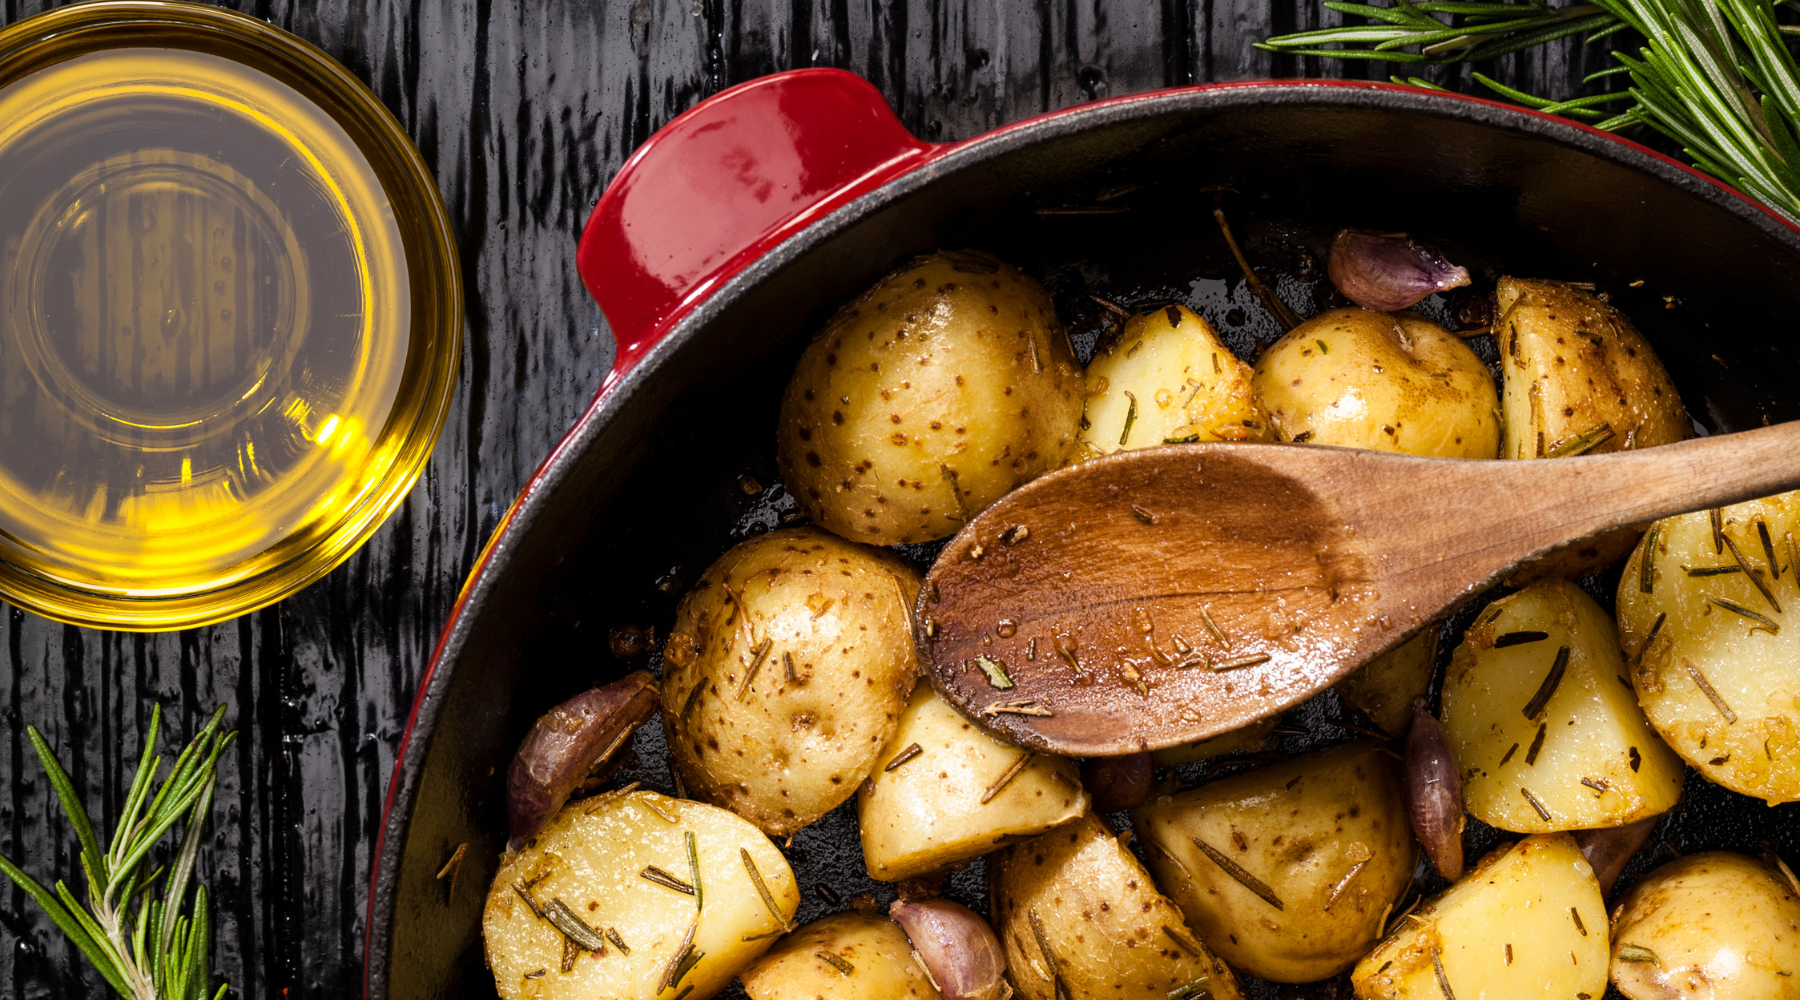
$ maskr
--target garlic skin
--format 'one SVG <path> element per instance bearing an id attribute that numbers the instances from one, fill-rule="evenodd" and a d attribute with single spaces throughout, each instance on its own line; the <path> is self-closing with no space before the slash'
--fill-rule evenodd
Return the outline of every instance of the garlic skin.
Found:
<path id="1" fill-rule="evenodd" d="M 1414 242 L 1404 234 L 1385 234 L 1344 228 L 1334 238 L 1329 252 L 1328 273 L 1333 285 L 1351 301 L 1367 309 L 1386 313 L 1411 307 L 1431 294 L 1469 285 L 1471 278 L 1467 269 L 1454 265 L 1431 249 Z"/>
<path id="2" fill-rule="evenodd" d="M 1104 813 L 1135 808 L 1147 799 L 1153 785 L 1153 762 L 1151 753 L 1141 752 L 1120 757 L 1097 758 L 1087 762 L 1083 769 L 1082 782 L 1091 797 L 1095 811 Z"/>
<path id="3" fill-rule="evenodd" d="M 1404 768 L 1412 827 L 1437 871 L 1452 882 L 1462 874 L 1464 863 L 1462 838 L 1465 822 L 1461 783 L 1454 751 L 1442 723 L 1427 711 L 1421 699 L 1414 702 L 1414 719 L 1405 747 Z"/>
<path id="4" fill-rule="evenodd" d="M 944 898 L 894 901 L 888 915 L 900 925 L 911 942 L 915 956 L 946 1000 L 1004 1000 L 1011 992 L 1004 979 L 1005 957 L 997 938 L 988 923 L 972 910 Z"/>

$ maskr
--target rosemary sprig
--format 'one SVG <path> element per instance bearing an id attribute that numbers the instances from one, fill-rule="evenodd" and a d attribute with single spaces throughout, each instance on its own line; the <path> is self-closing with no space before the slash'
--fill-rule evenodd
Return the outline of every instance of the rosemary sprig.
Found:
<path id="1" fill-rule="evenodd" d="M 205 887 L 195 882 L 191 909 L 184 913 L 206 816 L 210 811 L 218 758 L 237 733 L 218 734 L 226 706 L 220 706 L 197 736 L 178 754 L 168 775 L 151 794 L 163 761 L 155 752 L 160 725 L 160 705 L 153 710 L 140 761 L 109 846 L 104 852 L 77 790 L 38 729 L 27 726 L 27 735 L 77 836 L 88 895 L 85 907 L 62 880 L 56 881 L 54 894 L 2 856 L 0 870 L 35 900 L 115 991 L 128 1000 L 202 1000 L 209 975 L 209 909 Z M 144 870 L 150 851 L 179 820 L 186 822 L 180 845 L 168 866 L 160 897 L 149 891 L 162 869 Z M 221 1000 L 229 986 L 222 984 L 212 998 Z"/>

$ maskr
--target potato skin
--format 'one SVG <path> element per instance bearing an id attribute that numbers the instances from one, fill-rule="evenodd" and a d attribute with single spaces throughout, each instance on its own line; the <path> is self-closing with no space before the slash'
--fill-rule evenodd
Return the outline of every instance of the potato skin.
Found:
<path id="1" fill-rule="evenodd" d="M 905 560 L 809 527 L 771 532 L 735 546 L 710 567 L 681 602 L 667 647 L 661 703 L 663 725 L 675 768 L 696 798 L 732 809 L 774 837 L 793 833 L 848 799 L 873 767 L 895 730 L 918 671 L 909 613 L 921 579 Z"/>
<path id="2" fill-rule="evenodd" d="M 1206 320 L 1184 306 L 1172 305 L 1128 318 L 1118 337 L 1107 344 L 1087 367 L 1087 390 L 1081 435 L 1085 455 L 1097 455 L 1169 443 L 1268 440 L 1273 432 L 1256 399 L 1252 383 L 1252 369 L 1234 356 Z"/>
<path id="3" fill-rule="evenodd" d="M 941 1000 L 941 995 L 911 957 L 911 944 L 897 923 L 882 915 L 848 911 L 817 920 L 784 937 L 777 945 L 741 975 L 741 980 L 751 1000 L 905 1000 Z M 848 975 L 817 955 L 825 951 L 842 959 L 853 969 Z"/>
<path id="4" fill-rule="evenodd" d="M 869 780 L 858 791 L 858 814 L 863 854 L 870 877 L 888 882 L 921 875 L 967 861 L 1082 816 L 1090 804 L 1072 760 L 1038 753 L 986 804 L 981 797 L 1026 751 L 985 734 L 938 696 L 929 683 L 916 686 L 898 727 Z M 884 768 L 915 743 L 920 751 L 890 771 Z"/>
<path id="5" fill-rule="evenodd" d="M 1342 699 L 1365 715 L 1384 731 L 1397 736 L 1407 731 L 1413 716 L 1412 701 L 1425 693 L 1435 669 L 1439 645 L 1438 630 L 1433 626 L 1359 668 L 1335 686 Z"/>
<path id="6" fill-rule="evenodd" d="M 1216 1000 L 1241 1000 L 1242 994 L 1231 970 L 1193 937 L 1177 907 L 1159 892 L 1136 857 L 1119 843 L 1103 819 L 1090 813 L 1075 822 L 991 856 L 988 868 L 992 921 L 1007 957 L 1008 979 L 1023 1000 L 1059 1000 L 1053 975 L 1061 980 L 1069 1000 L 1159 1000 L 1200 981 Z"/>
<path id="7" fill-rule="evenodd" d="M 783 398 L 777 435 L 778 463 L 784 482 L 814 522 L 846 538 L 878 545 L 927 541 L 952 535 L 971 517 L 1017 486 L 1066 462 L 1075 452 L 1084 378 L 1048 296 L 1032 278 L 986 254 L 959 250 L 921 258 L 894 272 L 842 309 L 803 353 Z"/>
<path id="8" fill-rule="evenodd" d="M 1410 885 L 1418 850 L 1410 829 L 1404 790 L 1395 762 L 1373 741 L 1359 742 L 1259 768 L 1146 804 L 1133 811 L 1134 827 L 1145 842 L 1150 869 L 1206 945 L 1235 968 L 1264 979 L 1297 983 L 1322 979 L 1347 969 L 1380 937 L 1383 917 Z M 1265 883 L 1283 905 L 1279 910 L 1227 873 L 1193 842 L 1196 837 Z"/>
<path id="9" fill-rule="evenodd" d="M 1152 760 L 1155 767 L 1168 768 L 1221 756 L 1238 750 L 1255 751 L 1264 746 L 1270 733 L 1280 721 L 1279 715 L 1251 723 L 1236 730 L 1194 743 L 1167 748 L 1152 752 Z"/>
<path id="10" fill-rule="evenodd" d="M 1612 619 L 1578 585 L 1562 580 L 1547 580 L 1488 605 L 1453 655 L 1444 683 L 1441 715 L 1463 773 L 1464 802 L 1471 815 L 1502 830 L 1529 833 L 1621 826 L 1665 812 L 1678 802 L 1685 773 L 1679 760 L 1650 727 L 1625 679 L 1627 672 Z M 1532 718 L 1523 714 L 1549 679 L 1564 646 L 1571 652 L 1547 701 Z M 1547 639 L 1495 648 L 1498 637 L 1517 632 L 1547 632 Z M 1529 789 L 1537 805 L 1520 789 Z"/>
<path id="11" fill-rule="evenodd" d="M 1513 1000 L 1530 997 L 1600 998 L 1606 985 L 1607 943 L 1604 902 L 1593 873 L 1570 834 L 1534 835 L 1490 853 L 1468 874 L 1398 924 L 1393 932 L 1357 964 L 1350 979 L 1359 1000 L 1438 1000 L 1452 993 L 1457 1000 Z M 1450 990 L 1439 987 L 1438 965 Z"/>
<path id="12" fill-rule="evenodd" d="M 1677 442 L 1687 435 L 1690 423 L 1678 393 L 1652 348 L 1623 314 L 1588 291 L 1558 282 L 1502 277 L 1496 287 L 1496 334 L 1503 358 L 1505 435 L 1502 457 L 1515 459 L 1555 457 L 1561 452 L 1598 454 Z M 1585 436 L 1605 425 L 1613 436 L 1588 447 Z"/>
<path id="13" fill-rule="evenodd" d="M 611 801 L 573 801 L 521 849 L 503 857 L 483 913 L 485 955 L 502 1000 L 585 1000 L 590 997 L 644 1000 L 675 995 L 655 989 L 690 925 L 696 927 L 692 944 L 706 955 L 682 978 L 681 988 L 694 987 L 687 1000 L 703 1000 L 725 988 L 736 974 L 774 942 L 773 932 L 791 919 L 799 904 L 799 887 L 784 857 L 769 839 L 741 818 L 715 807 L 638 791 Z M 540 909 L 559 898 L 595 931 L 612 927 L 631 950 L 628 955 L 610 944 L 605 955 L 579 952 L 568 972 L 561 971 L 565 938 L 558 929 L 536 915 L 515 885 L 525 888 Z M 691 878 L 684 837 L 693 831 L 702 874 L 705 908 L 696 921 L 696 898 L 640 879 L 638 872 L 652 863 L 684 879 Z M 754 886 L 739 851 L 748 851 L 781 914 L 771 914 Z"/>
<path id="14" fill-rule="evenodd" d="M 1690 577 L 1682 567 L 1736 566 L 1731 550 L 1715 551 L 1708 512 L 1663 519 L 1641 542 L 1626 566 L 1616 603 L 1622 643 L 1634 666 L 1629 675 L 1650 723 L 1672 749 L 1710 781 L 1773 804 L 1800 800 L 1800 676 L 1793 667 L 1800 658 L 1800 626 L 1774 610 L 1744 573 Z M 1788 613 L 1796 603 L 1789 536 L 1800 542 L 1800 491 L 1726 507 L 1720 512 L 1724 531 Z M 1756 521 L 1767 527 L 1784 574 L 1772 581 Z M 1780 624 L 1779 634 L 1715 602 L 1724 600 Z M 1695 676 L 1705 679 L 1735 719 L 1731 722 L 1700 686 Z M 1659 616 L 1667 616 L 1648 649 L 1643 648 Z M 1650 593 L 1644 593 L 1645 559 L 1650 561 Z"/>
<path id="15" fill-rule="evenodd" d="M 1631 1000 L 1711 1000 L 1725 997 L 1746 1000 L 1800 1000 L 1800 899 L 1786 878 L 1754 859 L 1727 852 L 1707 852 L 1682 857 L 1649 874 L 1626 894 L 1612 917 L 1611 981 Z M 1647 949 L 1656 959 L 1650 962 L 1639 949 Z M 1621 953 L 1632 954 L 1636 961 L 1623 961 Z"/>
<path id="16" fill-rule="evenodd" d="M 1464 342 L 1414 313 L 1385 314 L 1353 307 L 1330 310 L 1294 328 L 1267 349 L 1255 366 L 1254 386 L 1279 440 L 1318 443 L 1416 455 L 1457 458 L 1494 458 L 1500 445 L 1499 402 L 1488 369 Z"/>

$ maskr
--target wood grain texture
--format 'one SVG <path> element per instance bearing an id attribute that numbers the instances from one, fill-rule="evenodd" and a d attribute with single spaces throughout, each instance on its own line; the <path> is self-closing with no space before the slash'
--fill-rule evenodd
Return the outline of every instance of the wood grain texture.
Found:
<path id="1" fill-rule="evenodd" d="M 0 735 L 0 850 L 40 876 L 75 877 L 73 843 L 22 732 L 37 723 L 64 758 L 96 819 L 107 828 L 128 780 L 120 752 L 137 748 L 153 701 L 171 711 L 171 735 L 184 736 L 220 701 L 243 735 L 222 766 L 215 822 L 200 872 L 215 895 L 215 966 L 239 996 L 333 998 L 358 995 L 370 859 L 397 741 L 435 639 L 474 556 L 533 467 L 587 403 L 611 361 L 611 335 L 574 274 L 575 237 L 608 178 L 649 132 L 709 93 L 756 75 L 806 64 L 841 66 L 873 79 L 919 136 L 946 141 L 1086 99 L 1202 80 L 1297 74 L 1386 76 L 1387 68 L 1270 56 L 1251 47 L 1262 36 L 1336 21 L 1312 0 L 956 0 L 322 0 L 241 0 L 233 5 L 315 41 L 366 81 L 409 131 L 434 169 L 459 236 L 468 312 L 461 380 L 443 438 L 418 486 L 366 547 L 324 581 L 280 605 L 219 627 L 146 637 L 67 627 L 10 609 L 4 627 L 5 734 Z M 103 996 L 103 987 L 20 892 L 0 891 L 0 997 Z M 1506 83 L 1563 98 L 1601 61 L 1600 52 L 1564 45 L 1485 68 Z M 9 23 L 45 8 L 38 0 L 0 0 L 0 16 Z"/>

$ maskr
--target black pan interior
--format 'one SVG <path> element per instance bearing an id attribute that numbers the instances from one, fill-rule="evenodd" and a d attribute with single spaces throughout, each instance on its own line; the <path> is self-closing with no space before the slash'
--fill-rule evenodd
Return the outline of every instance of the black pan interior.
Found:
<path id="1" fill-rule="evenodd" d="M 627 663 L 610 655 L 607 633 L 618 624 L 654 628 L 661 639 L 685 586 L 729 545 L 800 516 L 774 471 L 774 427 L 780 391 L 802 346 L 840 304 L 910 256 L 942 247 L 984 248 L 1038 276 L 1051 291 L 1085 361 L 1110 319 L 1096 296 L 1132 309 L 1182 302 L 1204 314 L 1246 360 L 1279 331 L 1244 285 L 1211 213 L 1222 205 L 1253 260 L 1304 314 L 1331 302 L 1320 274 L 1328 235 L 1343 226 L 1405 231 L 1437 244 L 1476 273 L 1476 291 L 1489 290 L 1500 272 L 1594 283 L 1641 326 L 1678 382 L 1700 434 L 1727 431 L 1799 417 L 1800 238 L 1790 229 L 1670 164 L 1569 126 L 1503 109 L 1400 92 L 1270 87 L 1169 94 L 1055 118 L 982 141 L 834 215 L 765 259 L 706 304 L 577 431 L 534 495 L 517 509 L 452 626 L 401 766 L 378 873 L 369 959 L 370 997 L 494 997 L 481 957 L 478 915 L 504 834 L 503 778 L 513 747 L 534 718 L 562 697 L 640 666 L 661 669 L 656 654 Z M 1800 806 L 1767 807 L 1690 776 L 1685 806 L 1662 823 L 1620 887 L 1677 851 L 1722 848 L 1800 856 Z M 868 892 L 885 906 L 893 892 L 865 876 L 850 805 L 800 833 L 786 851 L 804 890 L 800 919 L 815 919 Z M 1356 737 L 1329 692 L 1290 713 L 1277 749 L 1294 753 Z M 674 792 L 658 726 L 640 730 L 618 779 Z M 985 911 L 981 862 L 954 874 L 947 894 Z M 1336 996 L 1339 985 L 1281 989 L 1258 983 L 1254 997 Z M 1192 784 L 1246 765 L 1189 766 L 1179 777 Z M 1437 297 L 1423 308 L 1449 325 L 1462 301 Z M 1588 586 L 1609 608 L 1616 577 L 1602 575 Z M 437 876 L 461 843 L 469 847 L 455 879 Z M 1472 858 L 1501 839 L 1475 823 Z M 1446 658 L 1473 609 L 1446 625 Z M 930 546 L 906 553 L 928 563 Z M 1473 342 L 1491 360 L 1491 339 Z"/>

